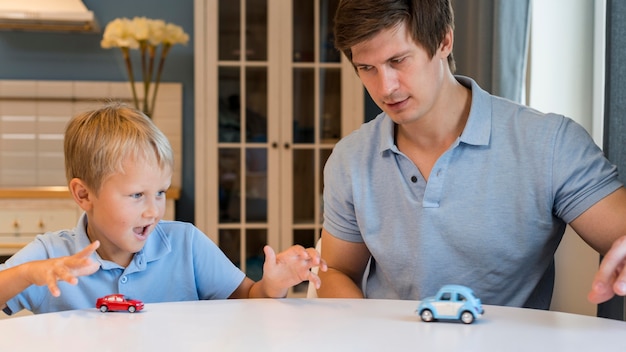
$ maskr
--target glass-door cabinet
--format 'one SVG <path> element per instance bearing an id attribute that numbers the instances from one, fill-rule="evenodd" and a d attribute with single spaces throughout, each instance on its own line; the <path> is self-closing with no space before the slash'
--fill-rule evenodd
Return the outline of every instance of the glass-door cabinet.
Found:
<path id="1" fill-rule="evenodd" d="M 335 143 L 363 122 L 363 89 L 351 66 L 333 47 L 332 19 L 339 0 L 222 0 L 210 1 L 196 0 L 195 44 L 196 48 L 196 123 L 195 128 L 196 158 L 196 225 L 215 241 L 231 260 L 256 281 L 262 276 L 263 246 L 269 243 L 277 252 L 295 244 L 314 246 L 320 234 L 322 222 L 323 167 Z M 302 295 L 307 289 L 302 285 L 293 290 L 292 295 Z"/>

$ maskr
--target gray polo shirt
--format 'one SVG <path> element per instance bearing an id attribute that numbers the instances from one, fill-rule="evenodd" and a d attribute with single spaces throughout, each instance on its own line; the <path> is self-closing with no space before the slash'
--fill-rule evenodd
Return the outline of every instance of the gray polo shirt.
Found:
<path id="1" fill-rule="evenodd" d="M 549 308 L 554 280 L 553 256 L 565 230 L 565 226 L 598 201 L 622 186 L 618 180 L 616 168 L 608 162 L 585 130 L 569 118 L 553 114 L 545 114 L 489 94 L 469 78 L 457 76 L 457 80 L 472 90 L 472 106 L 467 124 L 461 136 L 435 163 L 427 183 L 411 160 L 399 151 L 394 142 L 394 122 L 384 113 L 340 141 L 327 162 L 324 173 L 324 228 L 332 235 L 351 242 L 364 242 L 373 256 L 365 292 L 367 298 L 420 299 L 434 294 L 443 284 L 461 284 L 472 287 L 485 304 Z"/>

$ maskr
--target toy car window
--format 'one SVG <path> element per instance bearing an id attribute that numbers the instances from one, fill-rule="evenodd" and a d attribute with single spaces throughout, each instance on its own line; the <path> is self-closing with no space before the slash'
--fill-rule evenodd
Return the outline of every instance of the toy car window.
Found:
<path id="1" fill-rule="evenodd" d="M 441 299 L 442 300 L 449 301 L 451 298 L 451 294 L 450 292 L 446 292 L 442 294 Z"/>
<path id="2" fill-rule="evenodd" d="M 460 294 L 458 294 L 458 300 L 461 301 L 467 301 L 467 299 L 464 295 Z"/>

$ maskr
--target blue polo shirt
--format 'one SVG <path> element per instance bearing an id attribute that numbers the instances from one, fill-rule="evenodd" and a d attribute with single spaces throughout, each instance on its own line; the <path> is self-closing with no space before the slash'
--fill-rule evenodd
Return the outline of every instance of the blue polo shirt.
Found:
<path id="1" fill-rule="evenodd" d="M 94 307 L 97 298 L 114 293 L 120 293 L 147 303 L 160 302 L 219 299 L 226 299 L 241 283 L 246 276 L 223 253 L 210 239 L 192 224 L 172 221 L 160 221 L 150 235 L 141 251 L 135 254 L 130 264 L 125 268 L 110 261 L 104 260 L 95 252 L 91 258 L 102 265 L 97 272 L 89 276 L 79 277 L 78 285 L 74 286 L 59 281 L 61 297 L 53 297 L 46 286 L 31 286 L 8 302 L 9 313 L 26 309 L 36 313 L 41 313 Z M 40 235 L 33 241 L 0 266 L 0 270 L 29 261 L 70 255 L 78 252 L 90 243 L 86 233 L 87 215 L 83 214 L 74 230 L 64 230 Z"/>
<path id="2" fill-rule="evenodd" d="M 352 242 L 364 242 L 373 256 L 364 294 L 369 298 L 418 299 L 433 295 L 443 284 L 460 284 L 472 287 L 485 304 L 549 308 L 553 288 L 554 272 L 553 257 L 567 224 L 597 202 L 623 185 L 617 180 L 617 168 L 610 164 L 585 130 L 569 118 L 559 115 L 542 113 L 489 94 L 469 78 L 457 76 L 457 80 L 472 91 L 471 111 L 463 133 L 436 162 L 427 183 L 412 161 L 397 149 L 394 139 L 394 122 L 383 113 L 340 141 L 336 146 L 326 164 L 324 174 L 324 228 L 335 237 Z"/>

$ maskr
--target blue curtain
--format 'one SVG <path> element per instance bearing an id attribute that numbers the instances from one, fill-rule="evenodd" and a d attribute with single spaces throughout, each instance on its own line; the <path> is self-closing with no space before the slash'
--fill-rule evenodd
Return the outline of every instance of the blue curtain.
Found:
<path id="1" fill-rule="evenodd" d="M 525 103 L 525 86 L 530 22 L 531 0 L 452 0 L 456 23 L 455 34 L 454 53 L 457 64 L 457 74 L 465 75 L 473 78 L 485 89 L 495 95 L 507 98 L 520 103 Z"/>

